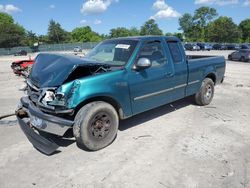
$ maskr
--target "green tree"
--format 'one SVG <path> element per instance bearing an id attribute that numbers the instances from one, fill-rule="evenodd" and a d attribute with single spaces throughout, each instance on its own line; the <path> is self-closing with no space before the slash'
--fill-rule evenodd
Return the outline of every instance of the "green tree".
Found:
<path id="1" fill-rule="evenodd" d="M 14 19 L 12 18 L 13 17 L 5 13 L 1 13 L 0 11 L 0 24 L 14 24 Z"/>
<path id="2" fill-rule="evenodd" d="M 48 36 L 49 42 L 54 43 L 66 42 L 69 37 L 68 33 L 63 29 L 62 30 L 61 25 L 53 20 L 50 20 L 48 28 Z"/>
<path id="3" fill-rule="evenodd" d="M 139 36 L 140 34 L 140 30 L 135 27 L 133 27 L 129 29 L 130 36 Z"/>
<path id="4" fill-rule="evenodd" d="M 92 30 L 89 26 L 84 26 L 86 27 L 79 27 L 74 29 L 71 33 L 72 38 L 74 42 L 98 42 L 102 40 L 102 37 L 97 33 L 93 31 Z"/>
<path id="5" fill-rule="evenodd" d="M 130 32 L 127 28 L 121 27 L 117 27 L 119 28 L 114 28 L 110 30 L 110 38 L 112 38 L 125 37 L 130 36 Z"/>
<path id="6" fill-rule="evenodd" d="M 34 45 L 34 43 L 38 42 L 38 38 L 36 34 L 35 33 L 31 31 L 27 31 L 26 34 L 24 41 L 25 45 L 32 46 Z"/>
<path id="7" fill-rule="evenodd" d="M 38 38 L 38 42 L 41 43 L 49 43 L 49 40 L 47 35 L 39 35 Z"/>
<path id="8" fill-rule="evenodd" d="M 207 34 L 208 40 L 212 42 L 219 42 L 223 43 L 227 42 L 229 43 L 236 42 L 240 42 L 241 36 L 241 32 L 238 27 L 233 21 L 232 18 L 228 17 L 219 17 L 219 18 L 209 24 L 208 23 Z"/>
<path id="9" fill-rule="evenodd" d="M 194 27 L 195 29 L 195 24 L 194 24 L 192 15 L 188 13 L 186 13 L 181 17 L 179 19 L 179 23 L 180 27 L 179 30 L 182 30 L 185 37 L 187 41 L 191 41 L 195 40 L 196 36 L 195 38 L 195 32 Z"/>
<path id="10" fill-rule="evenodd" d="M 141 35 L 163 35 L 163 33 L 161 29 L 160 30 L 157 23 L 155 23 L 155 20 L 151 19 L 149 20 L 146 22 L 145 22 L 143 26 L 141 26 L 140 36 Z"/>
<path id="11" fill-rule="evenodd" d="M 166 36 L 174 36 L 178 38 L 182 41 L 183 41 L 183 34 L 178 32 L 172 33 L 169 32 L 164 35 Z"/>
<path id="12" fill-rule="evenodd" d="M 185 14 L 180 18 L 179 19 L 180 30 L 183 30 L 184 35 L 188 41 L 206 41 L 206 32 L 207 26 L 213 19 L 217 17 L 218 14 L 217 13 L 216 9 L 208 7 L 201 7 L 197 9 L 196 9 L 193 17 L 192 15 L 187 13 Z"/>
<path id="13" fill-rule="evenodd" d="M 242 21 L 241 22 L 239 25 L 240 30 L 241 28 L 242 34 L 242 41 L 245 42 L 250 42 L 250 19 L 246 19 Z"/>
<path id="14" fill-rule="evenodd" d="M 216 9 L 208 7 L 200 7 L 199 9 L 195 10 L 195 12 L 193 18 L 194 23 L 196 28 L 198 31 L 197 33 L 196 31 L 196 40 L 199 41 L 206 41 L 207 26 L 212 20 L 218 16 Z"/>
<path id="15" fill-rule="evenodd" d="M 22 42 L 25 36 L 25 29 L 21 26 L 18 24 L 14 23 L 14 22 L 13 18 L 9 15 L 4 13 L 0 13 L 0 48 L 9 48 L 22 45 Z"/>
<path id="16" fill-rule="evenodd" d="M 133 27 L 129 29 L 128 29 L 124 27 L 117 27 L 119 28 L 114 28 L 110 30 L 110 33 L 109 38 L 127 37 L 130 36 L 139 36 L 140 34 L 140 30 L 139 30 L 135 27 Z"/>
<path id="17" fill-rule="evenodd" d="M 218 16 L 216 9 L 208 7 L 201 7 L 198 9 L 196 9 L 193 17 L 194 23 L 202 28 L 205 28 L 210 21 L 211 21 Z"/>

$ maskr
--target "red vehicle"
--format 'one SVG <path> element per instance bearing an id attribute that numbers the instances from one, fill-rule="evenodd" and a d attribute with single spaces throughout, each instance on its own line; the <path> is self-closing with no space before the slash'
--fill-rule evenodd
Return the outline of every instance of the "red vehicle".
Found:
<path id="1" fill-rule="evenodd" d="M 12 62 L 11 67 L 12 68 L 14 73 L 19 76 L 22 76 L 27 77 L 31 68 L 34 63 L 34 60 L 32 59 L 28 60 L 20 60 Z"/>

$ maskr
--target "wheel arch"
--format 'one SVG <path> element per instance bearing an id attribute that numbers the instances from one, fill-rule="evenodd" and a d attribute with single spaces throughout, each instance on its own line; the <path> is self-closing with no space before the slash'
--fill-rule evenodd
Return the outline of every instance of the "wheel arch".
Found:
<path id="1" fill-rule="evenodd" d="M 102 101 L 107 103 L 113 106 L 115 109 L 120 119 L 124 119 L 126 118 L 123 111 L 122 107 L 119 102 L 116 101 L 116 100 L 111 97 L 107 96 L 94 96 L 96 97 L 92 97 L 85 100 L 78 104 L 75 109 L 75 116 L 77 112 L 85 105 L 92 102 L 98 101 Z"/>
<path id="2" fill-rule="evenodd" d="M 215 85 L 216 83 L 216 74 L 214 73 L 210 73 L 206 75 L 205 78 L 210 78 L 214 83 Z"/>

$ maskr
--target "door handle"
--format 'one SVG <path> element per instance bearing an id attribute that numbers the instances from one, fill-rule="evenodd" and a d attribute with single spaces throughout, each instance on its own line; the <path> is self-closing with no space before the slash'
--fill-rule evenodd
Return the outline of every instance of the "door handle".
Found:
<path id="1" fill-rule="evenodd" d="M 174 76 L 174 73 L 173 72 L 169 72 L 165 74 L 166 77 L 170 77 Z"/>

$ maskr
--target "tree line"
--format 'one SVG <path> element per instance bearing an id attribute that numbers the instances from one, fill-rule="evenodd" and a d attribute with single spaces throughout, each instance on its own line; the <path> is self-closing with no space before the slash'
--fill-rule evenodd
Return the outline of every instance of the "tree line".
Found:
<path id="1" fill-rule="evenodd" d="M 32 46 L 36 43 L 46 43 L 50 44 L 59 43 L 82 42 L 98 42 L 110 38 L 133 36 L 156 35 L 176 36 L 184 41 L 214 42 L 229 43 L 250 42 L 250 19 L 245 19 L 238 25 L 233 22 L 232 18 L 224 16 L 218 16 L 216 9 L 208 7 L 202 7 L 195 10 L 194 14 L 185 13 L 182 17 L 179 18 L 180 32 L 172 33 L 164 33 L 159 27 L 155 20 L 151 19 L 145 22 L 140 28 L 134 27 L 130 28 L 120 27 L 111 29 L 109 34 L 100 34 L 92 30 L 90 26 L 78 27 L 69 32 L 62 28 L 59 23 L 51 19 L 48 25 L 47 35 L 38 35 L 31 31 L 26 31 L 24 27 L 15 22 L 11 15 L 4 13 L 0 13 L 0 48 L 10 48 L 16 46 Z"/>
<path id="2" fill-rule="evenodd" d="M 250 19 L 245 19 L 238 25 L 233 22 L 232 18 L 224 16 L 218 17 L 218 13 L 217 13 L 216 9 L 208 7 L 202 7 L 194 11 L 193 15 L 186 13 L 179 19 L 180 30 L 182 30 L 186 41 L 214 42 L 229 43 L 250 42 Z"/>

